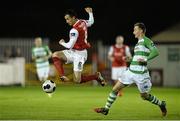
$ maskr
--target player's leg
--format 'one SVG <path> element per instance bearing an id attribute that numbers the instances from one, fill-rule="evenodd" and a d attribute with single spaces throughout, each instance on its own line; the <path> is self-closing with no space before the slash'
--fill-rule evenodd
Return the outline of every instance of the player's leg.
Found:
<path id="1" fill-rule="evenodd" d="M 123 74 L 127 69 L 127 67 L 120 67 L 120 69 L 118 73 L 118 78 L 122 78 L 121 77 Z M 123 89 L 122 89 L 118 92 L 118 96 L 122 96 L 123 94 Z"/>
<path id="2" fill-rule="evenodd" d="M 49 64 L 48 66 L 44 68 L 44 73 L 43 80 L 47 80 L 49 76 L 49 73 L 50 69 Z"/>
<path id="3" fill-rule="evenodd" d="M 86 75 L 80 73 L 83 71 L 83 67 L 87 57 L 86 58 L 86 53 L 84 54 L 85 53 L 78 54 L 80 53 L 75 53 L 74 56 L 73 64 L 74 68 L 73 71 L 74 69 L 74 81 L 77 83 L 83 83 L 95 80 L 97 80 L 103 87 L 106 83 L 103 77 L 102 77 L 100 72 L 94 73 L 96 74 Z"/>
<path id="4" fill-rule="evenodd" d="M 63 64 L 67 59 L 63 52 L 64 51 L 57 51 L 52 54 L 52 58 L 54 65 L 56 68 L 60 76 L 63 76 L 64 74 Z"/>
<path id="5" fill-rule="evenodd" d="M 100 86 L 104 86 L 106 83 L 104 79 L 101 75 L 100 72 L 98 72 L 95 74 L 87 75 L 81 74 L 81 71 L 74 71 L 74 82 L 79 83 L 85 83 L 91 81 L 96 80 L 102 85 Z"/>
<path id="6" fill-rule="evenodd" d="M 120 91 L 119 89 L 118 95 L 120 98 L 123 94 L 123 89 L 121 89 Z M 117 83 L 119 81 L 117 80 L 114 82 Z"/>
<path id="7" fill-rule="evenodd" d="M 103 113 L 101 114 L 107 115 L 109 111 L 109 109 L 110 109 L 112 105 L 115 101 L 118 95 L 118 92 L 126 86 L 128 85 L 124 85 L 122 82 L 118 81 L 114 86 L 107 99 L 105 106 L 101 108 L 95 108 L 94 111 L 98 113 Z"/>
<path id="8" fill-rule="evenodd" d="M 41 67 L 37 67 L 36 72 L 37 70 L 38 80 L 39 78 L 40 82 L 44 82 L 45 81 L 44 78 L 44 71 L 42 67 L 40 68 Z"/>
<path id="9" fill-rule="evenodd" d="M 110 109 L 110 108 L 112 105 L 114 101 L 115 101 L 119 91 L 121 90 L 126 86 L 128 86 L 124 84 L 120 81 L 118 81 L 113 87 L 112 92 L 110 93 L 106 103 L 105 108 Z"/>
<path id="10" fill-rule="evenodd" d="M 64 62 L 67 62 L 71 55 L 70 56 L 71 52 L 68 50 L 65 50 L 61 51 L 57 51 L 52 54 L 52 58 L 54 65 L 56 68 L 60 76 L 60 79 L 63 81 L 68 81 L 69 80 L 64 74 L 64 70 L 63 66 Z"/>
<path id="11" fill-rule="evenodd" d="M 166 116 L 167 111 L 166 109 L 166 105 L 165 101 L 161 101 L 156 97 L 153 95 L 149 93 L 151 88 L 151 84 L 152 86 L 148 72 L 147 74 L 145 74 L 140 77 L 139 78 L 139 79 L 143 79 L 143 80 L 136 83 L 140 92 L 140 94 L 142 98 L 143 99 L 148 101 L 160 107 L 161 111 L 163 116 Z"/>
<path id="12" fill-rule="evenodd" d="M 111 72 L 111 77 L 113 84 L 114 87 L 118 81 L 118 67 L 112 67 Z"/>
<path id="13" fill-rule="evenodd" d="M 158 98 L 151 94 L 147 93 L 141 93 L 141 95 L 142 99 L 146 100 L 154 104 L 159 106 L 161 110 L 162 114 L 162 116 L 166 116 L 167 112 L 166 106 L 166 102 L 164 101 L 160 101 Z"/>
<path id="14" fill-rule="evenodd" d="M 74 71 L 74 77 L 73 78 L 74 82 L 79 84 L 81 81 L 81 71 Z"/>
<path id="15" fill-rule="evenodd" d="M 88 75 L 82 74 L 81 77 L 81 82 L 79 83 L 83 83 L 95 80 L 102 86 L 105 86 L 106 85 L 106 81 L 105 80 L 102 76 L 100 72 L 96 72 L 95 74 Z"/>
<path id="16" fill-rule="evenodd" d="M 111 77 L 113 86 L 117 83 L 118 79 L 117 74 L 118 73 L 115 67 L 112 67 L 111 70 Z"/>
<path id="17" fill-rule="evenodd" d="M 125 87 L 133 83 L 132 78 L 132 77 L 131 73 L 127 70 L 118 81 L 114 86 L 108 97 L 107 101 L 104 107 L 102 108 L 97 108 L 96 107 L 95 112 L 105 114 L 103 115 L 107 115 L 109 110 L 116 99 L 119 91 Z"/>
<path id="18" fill-rule="evenodd" d="M 76 68 L 76 72 L 74 69 L 74 79 L 73 77 L 74 81 L 74 82 L 79 83 L 85 83 L 90 81 L 97 80 L 103 87 L 106 83 L 104 79 L 98 71 L 96 74 L 87 75 L 81 74 L 82 70 L 78 70 L 78 72 Z"/>
<path id="19" fill-rule="evenodd" d="M 122 74 L 126 71 L 126 67 L 113 67 L 112 70 L 112 78 L 116 84 L 118 82 L 118 78 L 121 78 Z M 123 91 L 122 90 L 124 89 L 122 89 L 118 92 L 118 96 L 122 96 L 123 95 Z"/>

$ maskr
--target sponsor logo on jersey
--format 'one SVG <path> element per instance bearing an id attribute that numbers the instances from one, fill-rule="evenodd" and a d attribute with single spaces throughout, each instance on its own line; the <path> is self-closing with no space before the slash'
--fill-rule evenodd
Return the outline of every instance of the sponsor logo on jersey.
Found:
<path id="1" fill-rule="evenodd" d="M 71 36 L 75 36 L 76 34 L 75 33 L 71 33 Z"/>

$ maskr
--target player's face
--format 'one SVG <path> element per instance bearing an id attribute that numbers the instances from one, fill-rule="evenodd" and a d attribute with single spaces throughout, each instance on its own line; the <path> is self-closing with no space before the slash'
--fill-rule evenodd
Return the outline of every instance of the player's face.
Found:
<path id="1" fill-rule="evenodd" d="M 71 16 L 67 14 L 67 15 L 64 16 L 64 17 L 66 21 L 66 23 L 67 23 L 71 26 L 73 26 L 75 22 L 75 20 L 76 20 L 74 16 L 72 18 Z"/>
<path id="2" fill-rule="evenodd" d="M 139 38 L 142 34 L 143 33 L 142 29 L 141 29 L 137 26 L 135 26 L 134 29 L 133 33 L 135 36 L 135 38 Z"/>
<path id="3" fill-rule="evenodd" d="M 35 41 L 35 46 L 38 47 L 42 46 L 42 39 L 40 38 L 36 38 Z"/>
<path id="4" fill-rule="evenodd" d="M 123 44 L 124 40 L 125 39 L 121 36 L 118 36 L 116 39 L 116 44 Z"/>

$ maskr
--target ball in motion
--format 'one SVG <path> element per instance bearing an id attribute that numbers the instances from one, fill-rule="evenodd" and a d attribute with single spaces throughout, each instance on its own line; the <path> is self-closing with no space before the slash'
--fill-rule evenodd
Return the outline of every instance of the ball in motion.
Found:
<path id="1" fill-rule="evenodd" d="M 55 81 L 54 83 L 52 80 L 47 80 L 43 83 L 42 87 L 44 92 L 49 93 L 51 93 L 55 91 L 56 87 Z"/>

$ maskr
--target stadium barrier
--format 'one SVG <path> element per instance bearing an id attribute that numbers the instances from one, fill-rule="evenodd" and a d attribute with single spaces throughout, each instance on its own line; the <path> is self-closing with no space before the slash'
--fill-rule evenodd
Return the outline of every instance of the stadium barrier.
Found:
<path id="1" fill-rule="evenodd" d="M 1 79 L 0 81 L 0 85 L 6 86 L 9 85 L 18 85 L 25 86 L 25 70 L 24 72 L 25 66 L 25 59 L 22 57 L 16 57 L 18 58 L 9 59 L 8 58 L 7 63 L 0 63 L 0 73 L 1 71 L 0 75 Z"/>

